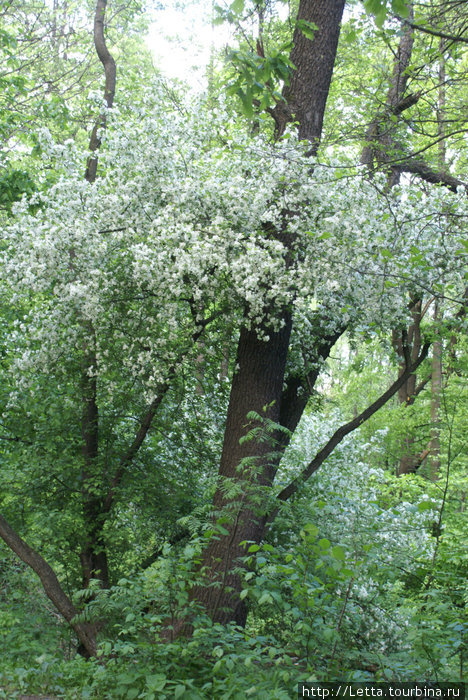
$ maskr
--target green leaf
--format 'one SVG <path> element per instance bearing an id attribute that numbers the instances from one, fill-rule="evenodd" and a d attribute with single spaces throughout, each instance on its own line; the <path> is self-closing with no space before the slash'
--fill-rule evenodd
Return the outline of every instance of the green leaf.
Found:
<path id="1" fill-rule="evenodd" d="M 332 547 L 331 552 L 332 556 L 337 560 L 341 561 L 345 561 L 346 555 L 345 556 L 345 551 L 342 546 L 337 545 L 337 546 Z"/>
<path id="2" fill-rule="evenodd" d="M 305 532 L 309 535 L 313 537 L 316 537 L 319 531 L 318 527 L 314 524 L 312 523 L 308 523 L 303 528 Z"/>
<path id="3" fill-rule="evenodd" d="M 378 28 L 382 27 L 385 21 L 387 14 L 386 0 L 365 0 L 364 5 L 367 13 L 374 15 L 375 22 Z"/>
<path id="4" fill-rule="evenodd" d="M 265 603 L 267 603 L 271 604 L 273 601 L 272 597 L 271 597 L 270 593 L 266 592 L 264 593 L 263 593 L 258 601 L 258 604 L 261 605 Z"/>
<path id="5" fill-rule="evenodd" d="M 231 3 L 230 8 L 232 12 L 239 15 L 243 13 L 245 4 L 245 0 L 235 0 Z"/>
<path id="6" fill-rule="evenodd" d="M 421 512 L 423 511 L 430 510 L 434 509 L 435 507 L 433 503 L 429 501 L 421 501 L 417 506 L 417 510 Z"/>
<path id="7" fill-rule="evenodd" d="M 252 544 L 248 549 L 248 553 L 251 553 L 256 552 L 260 550 L 260 546 L 256 544 Z"/>
<path id="8" fill-rule="evenodd" d="M 314 40 L 315 33 L 318 29 L 318 26 L 313 22 L 301 19 L 296 22 L 296 25 L 304 35 L 304 36 L 310 40 Z"/>
<path id="9" fill-rule="evenodd" d="M 409 8 L 408 3 L 404 0 L 391 0 L 391 6 L 394 13 L 404 18 L 408 17 L 409 13 Z"/>

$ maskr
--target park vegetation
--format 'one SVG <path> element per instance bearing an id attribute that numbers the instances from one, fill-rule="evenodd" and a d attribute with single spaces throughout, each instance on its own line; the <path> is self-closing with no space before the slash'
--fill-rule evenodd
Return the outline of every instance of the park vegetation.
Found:
<path id="1" fill-rule="evenodd" d="M 231 25 L 232 47 L 212 54 L 203 95 L 159 74 L 143 42 L 146 8 L 132 1 L 9 0 L 0 10 L 0 223 L 0 697 L 47 696 L 69 698 L 293 698 L 300 680 L 451 681 L 467 680 L 468 524 L 466 516 L 468 403 L 466 350 L 468 178 L 468 15 L 460 0 L 300 0 L 286 5 L 268 0 L 240 0 L 214 7 L 213 23 Z"/>

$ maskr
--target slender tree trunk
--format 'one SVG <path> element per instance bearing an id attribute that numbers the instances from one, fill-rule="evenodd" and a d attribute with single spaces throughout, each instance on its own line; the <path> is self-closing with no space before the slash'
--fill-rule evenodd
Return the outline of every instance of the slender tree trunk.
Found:
<path id="1" fill-rule="evenodd" d="M 105 498 L 96 496 L 96 483 L 102 475 L 98 474 L 99 438 L 99 416 L 97 398 L 95 335 L 92 325 L 84 322 L 82 326 L 86 340 L 83 349 L 83 368 L 81 378 L 82 418 L 81 422 L 82 442 L 82 454 L 81 489 L 84 521 L 86 530 L 84 546 L 80 554 L 83 587 L 88 587 L 91 578 L 98 578 L 104 588 L 109 587 L 109 577 L 103 530 L 104 520 L 108 510 Z M 0 514 L 0 536 L 11 549 L 39 576 L 46 594 L 60 613 L 75 631 L 79 641 L 78 652 L 88 658 L 96 655 L 96 624 L 75 622 L 75 617 L 78 612 L 62 588 L 52 567 L 16 533 Z M 112 106 L 115 88 L 115 64 L 107 49 L 104 36 L 104 22 L 107 0 L 97 0 L 94 27 L 94 39 L 96 51 L 105 69 L 105 97 L 108 107 Z M 95 181 L 97 169 L 97 158 L 95 154 L 100 144 L 98 133 L 99 128 L 105 126 L 105 114 L 99 117 L 91 134 L 90 149 L 93 155 L 88 161 L 85 177 L 91 184 Z M 70 268 L 74 265 L 75 251 L 70 249 Z M 54 0 L 54 23 L 56 20 L 57 4 Z"/>
<path id="2" fill-rule="evenodd" d="M 440 460 L 440 415 L 442 384 L 442 360 L 443 348 L 442 341 L 438 335 L 433 345 L 431 376 L 431 438 L 429 446 L 430 452 L 430 477 L 432 481 L 438 481 L 441 461 Z M 439 139 L 438 150 L 439 168 L 442 172 L 446 171 L 445 115 L 446 96 L 445 92 L 446 70 L 444 52 L 445 40 L 441 39 L 439 43 L 440 54 L 439 69 L 439 85 L 437 118 Z M 434 320 L 437 325 L 440 315 L 439 306 L 436 300 L 434 311 Z"/>
<path id="3" fill-rule="evenodd" d="M 366 135 L 366 143 L 361 155 L 361 162 L 372 169 L 374 164 L 387 170 L 388 178 L 388 188 L 390 189 L 399 182 L 400 171 L 396 168 L 386 165 L 396 154 L 400 150 L 396 138 L 396 134 L 399 116 L 419 100 L 419 94 L 413 95 L 405 95 L 409 76 L 409 71 L 414 40 L 412 27 L 408 26 L 403 32 L 395 58 L 384 110 L 375 116 L 369 126 Z M 413 5 L 409 3 L 408 7 L 410 19 L 413 15 Z"/>
<path id="4" fill-rule="evenodd" d="M 84 360 L 81 385 L 83 406 L 82 425 L 82 445 L 83 465 L 81 479 L 81 487 L 86 538 L 84 546 L 80 554 L 83 587 L 88 588 L 91 578 L 97 578 L 103 588 L 110 588 L 107 554 L 103 530 L 106 516 L 103 498 L 96 493 L 96 482 L 99 478 L 99 416 L 97 392 L 97 362 L 94 348 L 95 342 L 95 331 L 91 324 L 85 324 L 85 332 L 88 337 L 87 345 L 84 349 Z M 114 99 L 116 78 L 116 69 L 115 62 L 107 48 L 104 32 L 104 25 L 107 0 L 97 0 L 94 21 L 94 45 L 105 72 L 105 84 L 104 97 L 108 108 L 112 107 Z M 102 113 L 97 119 L 90 138 L 89 148 L 91 155 L 88 159 L 85 175 L 85 179 L 91 184 L 96 180 L 98 163 L 97 152 L 100 146 L 99 130 L 106 127 L 106 114 Z"/>
<path id="5" fill-rule="evenodd" d="M 71 626 L 74 630 L 79 640 L 84 655 L 88 658 L 96 654 L 96 631 L 93 624 L 80 622 L 76 622 L 75 618 L 78 613 L 71 601 L 62 589 L 55 573 L 51 567 L 43 557 L 29 546 L 11 527 L 7 521 L 0 514 L 0 536 L 16 555 L 39 576 L 45 592 L 58 611 Z"/>
<path id="6" fill-rule="evenodd" d="M 436 339 L 433 344 L 432 358 L 431 385 L 431 438 L 429 447 L 430 451 L 430 477 L 432 481 L 436 481 L 439 477 L 440 465 L 440 412 L 442 385 L 442 340 Z M 437 306 L 435 312 L 435 318 L 437 318 Z"/>
<path id="7" fill-rule="evenodd" d="M 83 588 L 87 588 L 92 578 L 97 578 L 104 589 L 110 586 L 106 548 L 102 529 L 104 524 L 103 501 L 102 497 L 96 494 L 96 484 L 101 480 L 102 476 L 99 472 L 99 415 L 97 401 L 96 358 L 94 347 L 86 349 L 82 381 L 82 395 L 83 405 L 82 428 L 82 450 L 83 464 L 81 478 L 81 486 L 85 532 L 85 543 L 80 555 Z M 94 332 L 90 329 L 90 343 L 94 343 Z"/>
<path id="8" fill-rule="evenodd" d="M 366 136 L 366 143 L 361 156 L 361 162 L 371 168 L 375 165 L 387 170 L 388 179 L 387 186 L 389 190 L 399 183 L 401 168 L 392 164 L 403 155 L 403 150 L 397 140 L 397 127 L 400 115 L 418 101 L 420 94 L 406 94 L 414 40 L 412 26 L 408 24 L 402 35 L 395 58 L 385 109 L 375 116 L 368 129 Z M 415 438 L 411 432 L 407 432 L 401 443 L 401 455 L 396 472 L 398 476 L 411 473 L 417 470 L 430 451 L 426 451 L 417 455 L 415 451 Z M 413 300 L 411 310 L 412 322 L 406 331 L 406 338 L 411 348 L 412 362 L 418 357 L 421 347 L 421 329 L 422 307 L 421 300 Z M 417 375 L 411 374 L 398 392 L 398 398 L 401 405 L 409 406 L 413 403 L 418 392 Z M 399 358 L 399 377 L 405 370 L 405 361 L 402 348 L 402 338 L 399 330 L 394 330 L 392 335 L 394 347 Z M 413 19 L 413 5 L 409 3 L 409 21 Z"/>
<path id="9" fill-rule="evenodd" d="M 411 360 L 414 361 L 419 355 L 421 348 L 421 335 L 422 303 L 420 299 L 412 299 L 411 315 L 413 320 L 405 333 L 406 341 L 411 350 Z M 411 432 L 407 432 L 402 442 L 401 449 L 401 455 L 397 470 L 397 476 L 412 473 L 415 471 L 418 458 L 415 453 L 414 444 L 414 436 Z M 398 399 L 400 404 L 406 406 L 412 405 L 417 394 L 417 379 L 416 374 L 411 374 L 398 392 Z M 405 360 L 402 345 L 402 339 L 401 334 L 397 331 L 393 331 L 393 344 L 399 358 L 400 365 L 399 370 L 399 377 L 405 370 Z"/>

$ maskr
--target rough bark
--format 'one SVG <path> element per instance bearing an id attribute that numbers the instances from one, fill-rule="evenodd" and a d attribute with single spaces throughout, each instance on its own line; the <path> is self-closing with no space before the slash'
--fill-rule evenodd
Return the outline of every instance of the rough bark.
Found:
<path id="1" fill-rule="evenodd" d="M 275 471 L 273 454 L 278 436 L 273 433 L 272 440 L 260 439 L 244 440 L 251 430 L 263 431 L 261 420 L 248 423 L 247 414 L 253 410 L 263 418 L 278 423 L 280 416 L 280 400 L 291 328 L 290 314 L 283 328 L 275 333 L 270 332 L 269 341 L 260 340 L 255 329 L 241 329 L 237 355 L 237 367 L 233 379 L 226 423 L 224 443 L 219 471 L 220 485 L 216 491 L 213 504 L 215 516 L 224 516 L 230 520 L 224 524 L 228 534 L 212 539 L 203 555 L 203 566 L 207 568 L 210 586 L 195 588 L 194 596 L 198 602 L 205 604 L 213 620 L 224 624 L 232 620 L 240 624 L 245 624 L 246 610 L 238 595 L 240 588 L 240 576 L 232 570 L 236 560 L 246 552 L 241 544 L 244 540 L 259 542 L 263 534 L 264 512 L 254 507 L 251 498 L 258 494 L 258 487 L 272 485 Z M 234 499 L 226 498 L 222 483 L 227 479 L 232 479 L 242 485 L 242 495 Z"/>
<path id="2" fill-rule="evenodd" d="M 274 111 L 278 138 L 282 135 L 287 123 L 293 120 L 298 122 L 299 138 L 310 141 L 311 145 L 310 153 L 314 155 L 317 151 L 321 135 L 325 110 L 338 43 L 345 0 L 301 0 L 297 17 L 298 22 L 311 22 L 318 27 L 312 41 L 304 35 L 299 26 L 294 30 L 293 47 L 290 58 L 295 67 L 289 84 L 283 90 L 284 102 L 279 102 Z"/>
<path id="3" fill-rule="evenodd" d="M 389 189 L 398 182 L 400 171 L 387 163 L 395 159 L 395 154 L 402 149 L 396 141 L 396 132 L 399 116 L 407 109 L 416 103 L 420 95 L 416 94 L 405 95 L 409 74 L 410 63 L 414 41 L 412 28 L 407 28 L 404 32 L 400 41 L 393 65 L 393 69 L 384 109 L 374 117 L 368 128 L 366 135 L 366 144 L 362 151 L 361 162 L 372 169 L 375 163 L 379 168 L 387 169 L 388 177 L 388 183 Z M 412 18 L 412 4 L 408 9 Z"/>

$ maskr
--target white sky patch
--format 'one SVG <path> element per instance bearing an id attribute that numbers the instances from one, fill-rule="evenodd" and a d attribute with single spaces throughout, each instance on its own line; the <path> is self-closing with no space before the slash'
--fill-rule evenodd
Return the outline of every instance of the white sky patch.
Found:
<path id="1" fill-rule="evenodd" d="M 209 63 L 212 51 L 219 51 L 229 40 L 229 29 L 225 26 L 212 26 L 211 22 L 212 12 L 212 0 L 200 0 L 195 3 L 187 3 L 183 8 L 175 4 L 154 12 L 154 21 L 150 27 L 146 42 L 153 55 L 155 66 L 161 70 L 166 77 L 186 81 L 196 90 L 205 89 L 207 84 L 206 69 Z"/>

